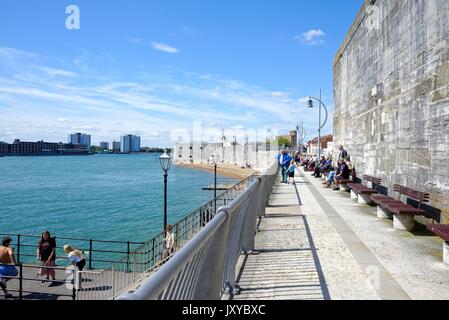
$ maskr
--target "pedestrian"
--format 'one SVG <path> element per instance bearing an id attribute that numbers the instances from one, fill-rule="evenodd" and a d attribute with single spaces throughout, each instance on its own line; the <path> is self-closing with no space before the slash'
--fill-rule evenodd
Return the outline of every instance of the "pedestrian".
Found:
<path id="1" fill-rule="evenodd" d="M 55 280 L 55 271 L 54 266 L 55 268 L 56 252 L 56 239 L 52 238 L 49 231 L 44 231 L 41 236 L 41 239 L 38 244 L 37 253 L 37 260 L 41 262 L 42 267 L 39 271 L 38 276 L 46 276 L 46 279 L 41 282 L 44 284 L 49 280 Z"/>
<path id="2" fill-rule="evenodd" d="M 0 247 L 0 286 L 5 295 L 5 299 L 12 298 L 12 294 L 8 293 L 7 288 L 7 282 L 18 275 L 18 271 L 16 267 L 17 263 L 14 254 L 14 249 L 10 245 L 12 241 L 11 237 L 6 237 L 2 239 L 2 244 Z"/>
<path id="3" fill-rule="evenodd" d="M 287 175 L 287 171 L 290 165 L 292 159 L 286 150 L 283 150 L 277 157 L 277 159 L 281 168 L 282 179 L 282 183 L 288 183 L 287 179 L 288 179 Z"/>
<path id="4" fill-rule="evenodd" d="M 76 282 L 75 286 L 77 290 L 81 290 L 82 288 L 81 284 L 82 282 L 81 275 L 82 274 L 77 271 L 82 271 L 86 265 L 86 261 L 84 257 L 82 252 L 80 250 L 76 250 L 70 245 L 65 245 L 63 248 L 64 252 L 68 255 L 69 260 L 73 266 L 75 266 L 76 270 L 75 272 L 76 278 Z M 73 285 L 73 281 L 72 279 L 72 283 Z"/>
<path id="5" fill-rule="evenodd" d="M 295 160 L 291 160 L 291 163 L 288 169 L 287 168 L 288 180 L 288 184 L 290 184 L 290 182 L 294 184 L 295 180 L 294 182 L 295 173 L 296 169 Z"/>
<path id="6" fill-rule="evenodd" d="M 164 250 L 162 259 L 165 260 L 171 256 L 174 253 L 175 249 L 175 239 L 173 231 L 173 225 L 169 224 L 168 223 L 166 230 L 166 236 L 164 240 Z"/>

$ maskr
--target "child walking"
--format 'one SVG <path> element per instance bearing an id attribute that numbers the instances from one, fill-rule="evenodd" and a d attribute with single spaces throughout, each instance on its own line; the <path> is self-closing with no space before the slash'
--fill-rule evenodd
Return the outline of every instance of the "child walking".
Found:
<path id="1" fill-rule="evenodd" d="M 289 167 L 287 171 L 288 177 L 288 184 L 290 184 L 290 182 L 294 184 L 295 182 L 294 180 L 296 167 L 295 162 L 295 160 L 292 160 Z"/>

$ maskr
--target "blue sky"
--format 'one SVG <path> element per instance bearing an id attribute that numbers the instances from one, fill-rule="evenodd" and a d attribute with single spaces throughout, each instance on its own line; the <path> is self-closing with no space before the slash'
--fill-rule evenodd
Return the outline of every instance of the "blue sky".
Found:
<path id="1" fill-rule="evenodd" d="M 265 130 L 270 127 L 283 133 L 304 122 L 309 137 L 316 136 L 318 110 L 306 110 L 305 97 L 317 94 L 322 87 L 324 103 L 332 110 L 332 60 L 362 4 L 362 0 L 331 1 L 281 0 L 238 0 L 148 0 L 110 1 L 100 0 L 44 1 L 0 0 L 0 140 L 10 142 L 15 138 L 27 140 L 65 141 L 70 132 L 85 132 L 91 134 L 93 142 L 118 140 L 121 135 L 132 133 L 141 135 L 143 145 L 170 146 L 180 133 L 192 130 L 193 121 L 201 121 L 204 132 L 210 128 L 232 130 Z M 80 10 L 80 30 L 66 30 L 67 5 L 77 5 Z M 331 115 L 325 132 L 332 132 Z"/>

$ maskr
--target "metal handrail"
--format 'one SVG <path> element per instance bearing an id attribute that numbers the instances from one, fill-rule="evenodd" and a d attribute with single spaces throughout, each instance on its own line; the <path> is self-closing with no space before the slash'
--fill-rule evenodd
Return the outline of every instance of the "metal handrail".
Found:
<path id="1" fill-rule="evenodd" d="M 200 231 L 165 264 L 142 283 L 138 289 L 132 293 L 125 293 L 119 296 L 118 300 L 201 300 L 220 299 L 227 288 L 230 293 L 236 292 L 239 287 L 236 281 L 235 268 L 239 256 L 242 251 L 247 252 L 254 249 L 254 239 L 256 231 L 257 219 L 263 216 L 265 212 L 259 212 L 260 208 L 265 207 L 268 202 L 268 197 L 271 191 L 278 167 L 277 162 L 263 175 L 256 178 L 245 191 L 240 194 L 228 205 L 220 207 L 214 218 Z"/>

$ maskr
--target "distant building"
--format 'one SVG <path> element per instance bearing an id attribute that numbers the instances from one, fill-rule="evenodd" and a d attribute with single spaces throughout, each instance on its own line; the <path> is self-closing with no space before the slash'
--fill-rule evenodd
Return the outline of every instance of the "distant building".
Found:
<path id="1" fill-rule="evenodd" d="M 120 152 L 121 148 L 121 142 L 115 141 L 113 141 L 112 146 L 112 151 L 115 152 Z"/>
<path id="2" fill-rule="evenodd" d="M 326 155 L 326 152 L 332 152 L 333 144 L 333 135 L 326 135 L 321 137 L 321 151 L 322 155 Z M 314 139 L 308 142 L 308 153 L 313 154 L 318 154 L 318 137 L 315 137 Z"/>
<path id="3" fill-rule="evenodd" d="M 41 141 L 33 142 L 24 142 L 17 139 L 11 144 L 0 143 L 0 154 L 8 156 L 33 156 L 56 155 L 86 155 L 90 154 L 88 148 L 83 144 L 73 144 L 53 143 Z"/>
<path id="4" fill-rule="evenodd" d="M 109 148 L 109 142 L 100 142 L 100 148 L 108 150 Z"/>
<path id="5" fill-rule="evenodd" d="M 34 142 L 24 142 L 17 139 L 11 144 L 3 145 L 4 150 L 7 151 L 3 154 L 10 155 L 37 155 L 54 154 L 58 154 L 59 143 L 50 143 L 42 141 Z"/>
<path id="6" fill-rule="evenodd" d="M 86 134 L 80 133 L 77 133 L 69 135 L 69 139 L 68 142 L 69 144 L 78 145 L 84 145 L 88 148 L 92 147 L 91 146 L 91 136 Z"/>
<path id="7" fill-rule="evenodd" d="M 130 135 L 126 135 L 121 138 L 121 149 L 120 147 L 121 152 L 140 152 L 140 148 L 141 138 L 138 136 Z"/>

